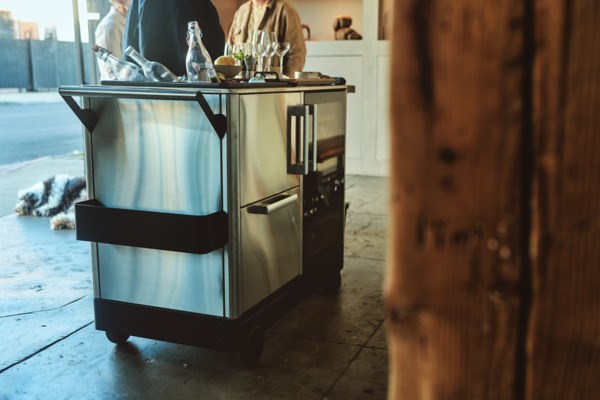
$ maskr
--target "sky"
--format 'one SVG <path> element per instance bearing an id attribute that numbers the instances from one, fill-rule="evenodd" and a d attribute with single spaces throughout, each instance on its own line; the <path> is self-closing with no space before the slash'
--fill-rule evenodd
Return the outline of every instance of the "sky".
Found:
<path id="1" fill-rule="evenodd" d="M 45 27 L 56 26 L 57 32 L 57 39 L 61 41 L 74 41 L 74 30 L 72 6 L 72 0 L 0 0 L 0 10 L 7 10 L 12 12 L 13 19 L 30 22 L 37 22 L 40 39 L 44 39 Z M 82 42 L 88 42 L 87 17 L 87 7 L 86 0 L 78 0 L 81 28 Z"/>

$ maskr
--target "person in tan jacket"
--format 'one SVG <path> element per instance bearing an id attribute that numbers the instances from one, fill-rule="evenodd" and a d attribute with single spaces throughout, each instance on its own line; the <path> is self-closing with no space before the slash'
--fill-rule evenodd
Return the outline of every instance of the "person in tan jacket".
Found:
<path id="1" fill-rule="evenodd" d="M 277 33 L 279 42 L 287 42 L 291 43 L 290 50 L 284 58 L 284 75 L 293 77 L 295 71 L 303 71 L 306 55 L 306 48 L 299 15 L 292 5 L 283 0 L 249 0 L 238 8 L 234 16 L 227 40 L 229 44 L 244 43 L 250 41 L 253 30 L 260 30 L 268 32 L 273 31 Z"/>

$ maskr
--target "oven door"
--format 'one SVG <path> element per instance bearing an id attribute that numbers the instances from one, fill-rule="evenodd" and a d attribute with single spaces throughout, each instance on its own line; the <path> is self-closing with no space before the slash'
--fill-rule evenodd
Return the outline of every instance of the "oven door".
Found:
<path id="1" fill-rule="evenodd" d="M 308 153 L 311 161 L 312 166 L 316 157 L 316 165 L 311 168 L 312 172 L 319 172 L 325 175 L 335 171 L 342 171 L 344 167 L 345 142 L 346 124 L 346 104 L 347 92 L 344 90 L 340 91 L 308 92 L 305 95 L 305 103 L 311 111 L 308 124 L 309 129 L 314 129 L 316 132 L 307 135 L 308 141 Z M 315 138 L 317 143 L 315 150 L 314 145 Z"/>

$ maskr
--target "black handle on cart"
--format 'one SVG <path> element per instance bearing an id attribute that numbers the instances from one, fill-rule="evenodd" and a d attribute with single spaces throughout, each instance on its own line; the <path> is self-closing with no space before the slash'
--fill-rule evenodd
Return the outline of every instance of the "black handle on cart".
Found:
<path id="1" fill-rule="evenodd" d="M 306 104 L 304 105 L 292 106 L 287 109 L 287 174 L 307 175 L 317 170 L 317 104 Z M 310 158 L 310 141 L 312 141 L 312 161 Z M 312 130 L 309 127 L 309 118 L 312 117 Z M 293 139 L 293 132 L 295 132 L 295 142 Z M 312 131 L 312 137 L 309 138 L 309 133 Z M 295 118 L 295 125 L 292 123 Z"/>
<path id="2" fill-rule="evenodd" d="M 196 100 L 207 117 L 211 125 L 221 140 L 224 138 L 227 128 L 227 118 L 221 113 L 215 114 L 201 91 L 187 91 L 183 92 L 161 91 L 153 91 L 151 87 L 121 87 L 117 86 L 107 87 L 87 87 L 63 87 L 59 88 L 59 93 L 63 99 L 90 133 L 92 132 L 96 125 L 98 118 L 92 109 L 83 109 L 79 105 L 73 98 L 73 96 L 89 97 L 104 97 L 125 98 L 142 99 L 175 100 L 183 100 L 185 101 Z"/>
<path id="3" fill-rule="evenodd" d="M 90 109 L 82 109 L 73 98 L 72 96 L 69 96 L 62 94 L 59 89 L 59 93 L 63 99 L 86 128 L 90 132 L 92 132 L 97 122 L 97 117 L 94 112 Z"/>
<path id="4" fill-rule="evenodd" d="M 96 199 L 79 202 L 75 206 L 75 212 L 77 228 L 76 236 L 78 240 L 127 246 L 199 254 L 206 254 L 225 246 L 228 241 L 228 214 L 222 211 L 206 215 L 192 215 L 113 208 L 107 207 Z"/>
<path id="5" fill-rule="evenodd" d="M 209 120 L 213 128 L 221 140 L 222 140 L 226 133 L 227 127 L 227 121 L 226 117 L 222 114 L 214 114 L 208 103 L 202 93 L 199 90 L 196 94 L 196 99 L 205 114 Z"/>

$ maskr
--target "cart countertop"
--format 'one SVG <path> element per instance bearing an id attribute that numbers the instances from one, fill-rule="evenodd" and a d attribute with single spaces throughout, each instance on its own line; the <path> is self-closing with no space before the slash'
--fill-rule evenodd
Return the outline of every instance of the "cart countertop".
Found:
<path id="1" fill-rule="evenodd" d="M 123 82 L 118 84 L 110 85 L 106 84 L 98 85 L 63 86 L 59 87 L 59 95 L 64 96 L 93 97 L 145 98 L 175 100 L 196 100 L 199 92 L 203 94 L 240 94 L 286 92 L 331 91 L 342 91 L 353 92 L 355 87 L 346 85 L 306 85 L 290 86 L 280 83 L 250 84 L 246 83 L 222 85 L 216 84 L 206 84 L 202 85 L 182 83 L 150 84 L 129 84 Z"/>

